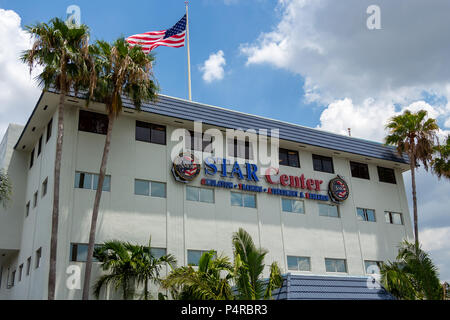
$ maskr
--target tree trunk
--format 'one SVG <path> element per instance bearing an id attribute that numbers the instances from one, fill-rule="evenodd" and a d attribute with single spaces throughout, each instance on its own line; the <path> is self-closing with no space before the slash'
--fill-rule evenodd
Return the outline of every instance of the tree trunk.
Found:
<path id="1" fill-rule="evenodd" d="M 110 146 L 112 130 L 114 123 L 114 115 L 109 113 L 108 118 L 109 119 L 102 160 L 100 170 L 94 204 L 92 216 L 90 232 L 86 265 L 84 282 L 83 286 L 83 290 L 82 299 L 87 301 L 89 298 L 90 280 L 92 268 L 92 264 L 94 247 L 95 243 L 96 229 L 99 207 L 101 198 L 107 163 Z"/>
<path id="2" fill-rule="evenodd" d="M 413 208 L 414 226 L 415 240 L 416 248 L 418 248 L 419 240 L 418 227 L 418 223 L 417 202 L 416 191 L 415 170 L 415 160 L 414 155 L 412 155 L 410 160 L 411 176 L 412 187 L 413 201 Z"/>
<path id="3" fill-rule="evenodd" d="M 58 115 L 58 123 L 56 148 L 54 172 L 53 200 L 52 221 L 50 248 L 49 276 L 48 281 L 48 300 L 55 300 L 56 275 L 57 247 L 59 212 L 59 202 L 60 180 L 60 175 L 64 129 L 64 102 L 66 93 L 63 89 L 59 96 Z"/>

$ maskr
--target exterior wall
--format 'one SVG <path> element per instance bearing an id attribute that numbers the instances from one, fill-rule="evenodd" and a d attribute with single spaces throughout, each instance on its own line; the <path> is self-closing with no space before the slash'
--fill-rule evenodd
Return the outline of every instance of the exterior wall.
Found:
<path id="1" fill-rule="evenodd" d="M 167 248 L 168 253 L 174 254 L 180 265 L 187 263 L 187 249 L 205 250 L 213 249 L 232 257 L 231 234 L 242 227 L 251 234 L 256 244 L 267 249 L 266 265 L 276 260 L 284 272 L 288 272 L 286 255 L 311 257 L 311 271 L 305 274 L 326 274 L 324 257 L 347 259 L 348 275 L 364 275 L 364 260 L 392 260 L 396 257 L 398 243 L 405 237 L 412 237 L 412 230 L 401 171 L 396 169 L 397 185 L 379 182 L 375 163 L 369 163 L 370 180 L 352 178 L 348 159 L 338 156 L 331 151 L 320 154 L 333 156 L 335 174 L 313 171 L 312 152 L 298 148 L 301 168 L 279 167 L 282 173 L 324 180 L 321 188 L 325 191 L 327 182 L 338 174 L 348 182 L 351 196 L 340 206 L 340 218 L 318 216 L 318 201 L 305 199 L 305 214 L 286 213 L 281 210 L 281 197 L 258 192 L 256 209 L 231 206 L 230 190 L 215 188 L 215 204 L 186 201 L 186 185 L 174 181 L 171 171 L 170 151 L 177 142 L 170 142 L 171 133 L 178 127 L 159 121 L 153 122 L 167 126 L 167 146 L 135 141 L 135 119 L 152 122 L 152 115 L 142 113 L 119 117 L 115 124 L 106 174 L 111 175 L 111 192 L 103 192 L 98 220 L 96 243 L 116 239 L 146 244 L 151 236 L 153 247 Z M 0 299 L 28 298 L 33 299 L 46 299 L 47 288 L 53 181 L 53 171 L 56 136 L 56 114 L 54 114 L 52 139 L 46 144 L 43 140 L 43 151 L 31 170 L 27 171 L 25 198 L 20 206 L 19 214 L 23 216 L 26 202 L 32 199 L 34 192 L 39 189 L 38 205 L 23 222 L 20 250 L 8 260 L 0 260 L 3 266 L 3 279 L 0 291 Z M 74 188 L 75 171 L 95 173 L 99 171 L 105 136 L 96 134 L 78 131 L 78 108 L 68 107 L 65 113 L 65 129 L 62 168 L 61 169 L 60 222 L 58 244 L 57 299 L 81 299 L 81 290 L 69 290 L 66 286 L 66 268 L 70 265 L 85 266 L 80 262 L 70 262 L 70 243 L 87 243 L 95 191 Z M 157 198 L 134 195 L 134 179 L 148 180 L 166 183 L 167 198 Z M 22 275 L 22 281 L 10 289 L 5 289 L 6 268 L 17 269 L 31 255 L 33 264 L 30 276 Z M 376 222 L 357 221 L 356 207 L 376 209 Z M 404 225 L 385 224 L 384 215 L 385 210 L 402 212 Z M 35 251 L 42 246 L 41 267 L 34 269 Z M 48 193 L 41 199 L 41 183 L 49 176 Z M 203 173 L 189 185 L 199 186 Z M 96 265 L 92 277 L 92 283 L 100 274 Z M 281 147 L 293 148 L 288 143 L 281 142 Z M 15 151 L 29 159 L 29 153 Z M 269 187 L 261 177 L 259 185 Z"/>

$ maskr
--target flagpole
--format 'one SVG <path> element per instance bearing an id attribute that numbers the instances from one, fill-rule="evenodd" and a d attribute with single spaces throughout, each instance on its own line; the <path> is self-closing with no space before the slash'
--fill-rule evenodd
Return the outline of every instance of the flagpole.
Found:
<path id="1" fill-rule="evenodd" d="M 186 19 L 187 45 L 187 50 L 188 70 L 188 86 L 189 96 L 189 100 L 192 101 L 191 86 L 191 73 L 190 58 L 190 54 L 189 35 L 189 28 L 188 9 L 188 1 L 185 1 L 186 9 Z"/>

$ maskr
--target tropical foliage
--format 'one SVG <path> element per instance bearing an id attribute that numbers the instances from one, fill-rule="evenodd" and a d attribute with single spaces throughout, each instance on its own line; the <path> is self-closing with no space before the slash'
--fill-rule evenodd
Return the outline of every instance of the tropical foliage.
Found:
<path id="1" fill-rule="evenodd" d="M 1 169 L 0 170 L 0 204 L 1 204 L 6 208 L 7 203 L 10 199 L 12 192 L 12 187 L 11 182 L 7 174 Z"/>
<path id="2" fill-rule="evenodd" d="M 80 89 L 89 86 L 89 81 L 91 74 L 89 70 L 89 61 L 88 46 L 89 32 L 87 26 L 68 27 L 61 19 L 56 18 L 47 23 L 40 23 L 26 27 L 27 32 L 33 37 L 33 44 L 31 49 L 24 52 L 21 58 L 24 63 L 28 64 L 31 72 L 37 66 L 43 70 L 37 77 L 40 85 L 46 90 L 52 87 L 59 91 L 58 116 L 58 122 L 54 177 L 52 223 L 50 250 L 50 262 L 48 286 L 48 299 L 53 300 L 55 295 L 57 239 L 58 231 L 59 205 L 59 194 L 61 159 L 64 129 L 64 103 L 67 93 L 73 88 L 76 92 Z"/>
<path id="3" fill-rule="evenodd" d="M 83 299 L 87 300 L 89 297 L 89 287 L 97 221 L 99 208 L 103 187 L 111 141 L 112 131 L 115 120 L 120 114 L 123 107 L 122 94 L 125 94 L 133 103 L 138 112 L 143 102 L 148 101 L 156 100 L 158 88 L 152 74 L 152 63 L 155 57 L 145 54 L 138 46 L 131 48 L 124 38 L 119 38 L 112 45 L 104 41 L 97 41 L 96 45 L 92 45 L 89 51 L 94 72 L 94 76 L 91 77 L 91 87 L 89 92 L 88 103 L 92 99 L 104 103 L 106 107 L 106 111 L 108 115 L 108 126 L 98 180 L 98 184 L 93 207 L 88 249 L 88 256 L 86 264 L 85 278 L 83 290 Z"/>
<path id="4" fill-rule="evenodd" d="M 267 251 L 256 247 L 250 235 L 244 229 L 239 229 L 239 231 L 233 234 L 232 240 L 234 255 L 234 261 L 232 264 L 228 257 L 222 255 L 217 256 L 216 252 L 212 251 L 204 253 L 200 259 L 198 268 L 194 269 L 192 266 L 182 267 L 173 270 L 163 282 L 163 286 L 171 290 L 173 298 L 184 300 L 249 300 L 270 299 L 272 291 L 282 286 L 282 279 L 280 270 L 278 266 L 275 262 L 271 264 L 269 279 L 263 280 L 264 261 Z"/>
<path id="5" fill-rule="evenodd" d="M 139 286 L 144 287 L 140 297 L 146 300 L 150 298 L 149 283 L 160 284 L 161 270 L 167 264 L 171 266 L 176 263 L 176 259 L 170 254 L 157 258 L 152 253 L 150 240 L 148 246 L 138 245 L 116 240 L 106 242 L 95 248 L 94 256 L 101 264 L 101 269 L 106 272 L 98 279 L 94 286 L 94 294 L 98 299 L 102 289 L 112 284 L 114 291 L 121 290 L 123 299 L 127 300 L 136 296 L 136 291 Z"/>
<path id="6" fill-rule="evenodd" d="M 417 204 L 415 171 L 421 162 L 426 170 L 431 163 L 432 157 L 434 150 L 434 143 L 436 139 L 436 134 L 438 127 L 435 119 L 427 118 L 427 113 L 424 109 L 414 113 L 406 109 L 403 114 L 392 117 L 386 127 L 389 133 L 385 140 L 386 144 L 395 145 L 399 154 L 407 153 L 410 163 L 412 187 L 413 201 L 414 223 L 415 241 L 417 246 L 419 242 L 417 208 Z"/>
<path id="7" fill-rule="evenodd" d="M 432 170 L 439 178 L 444 177 L 450 180 L 450 135 L 447 136 L 445 144 L 441 145 L 437 144 L 434 148 L 435 154 L 431 162 Z"/>
<path id="8" fill-rule="evenodd" d="M 411 300 L 435 300 L 443 298 L 443 291 L 438 276 L 437 268 L 432 261 L 428 253 L 424 251 L 414 243 L 403 241 L 400 247 L 396 261 L 383 264 L 381 268 L 382 282 L 386 289 L 395 296 L 400 299 Z"/>

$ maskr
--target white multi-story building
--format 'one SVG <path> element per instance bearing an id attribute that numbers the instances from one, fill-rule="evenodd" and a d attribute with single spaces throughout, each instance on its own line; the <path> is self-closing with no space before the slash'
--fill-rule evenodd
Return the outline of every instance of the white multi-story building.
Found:
<path id="1" fill-rule="evenodd" d="M 377 143 L 161 95 L 157 103 L 144 105 L 139 113 L 127 99 L 124 110 L 115 123 L 99 215 L 96 243 L 116 239 L 146 244 L 151 236 L 155 254 L 172 253 L 180 264 L 196 263 L 202 251 L 213 249 L 232 257 L 231 235 L 241 227 L 249 232 L 257 245 L 267 249 L 266 264 L 277 261 L 284 273 L 326 276 L 334 275 L 363 276 L 378 262 L 395 259 L 398 244 L 405 238 L 412 238 L 412 229 L 402 174 L 409 169 L 408 159 L 399 157 L 393 148 Z M 56 144 L 58 95 L 53 92 L 43 92 L 25 127 L 10 124 L 0 146 L 0 164 L 8 173 L 13 185 L 13 196 L 6 208 L 0 207 L 0 299 L 47 299 L 55 148 Z M 80 299 L 82 290 L 66 286 L 68 266 L 84 266 L 94 197 L 105 137 L 107 119 L 104 115 L 105 106 L 97 103 L 86 109 L 83 100 L 72 96 L 66 100 L 64 119 L 64 137 L 61 172 L 60 209 L 57 260 L 56 299 Z M 189 165 L 186 173 L 180 166 L 173 171 L 172 150 L 179 142 L 170 138 L 177 128 L 194 129 L 194 121 L 203 121 L 203 130 L 217 129 L 224 133 L 228 129 L 279 129 L 279 170 L 269 169 L 267 177 L 259 168 L 263 167 L 251 141 L 243 143 L 224 139 L 224 145 L 232 146 L 225 152 L 235 149 L 240 160 L 238 166 L 231 160 L 223 173 L 221 160 L 213 154 L 201 160 L 199 173 Z M 202 150 L 202 143 L 194 137 L 194 149 Z M 99 272 L 95 264 L 92 279 L 97 279 Z"/>

